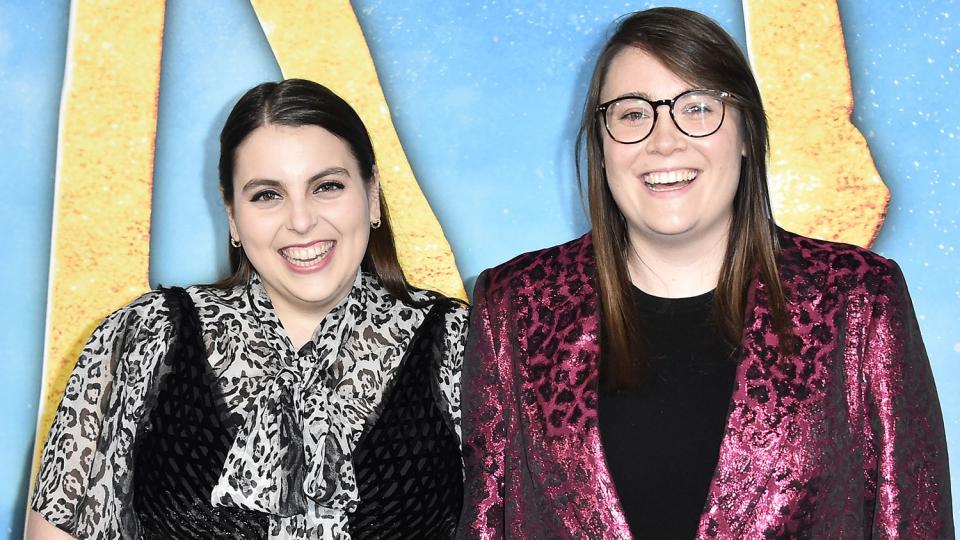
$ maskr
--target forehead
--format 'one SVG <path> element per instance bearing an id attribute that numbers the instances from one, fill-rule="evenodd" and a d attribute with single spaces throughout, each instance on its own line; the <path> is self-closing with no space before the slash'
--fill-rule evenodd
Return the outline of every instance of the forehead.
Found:
<path id="1" fill-rule="evenodd" d="M 259 175 L 284 176 L 312 175 L 318 170 L 329 167 L 338 166 L 354 171 L 359 167 L 349 147 L 343 140 L 327 130 L 315 125 L 295 126 L 287 126 L 267 124 L 252 131 L 237 148 L 235 158 L 236 162 L 235 166 L 236 176 L 255 176 Z"/>
<path id="2" fill-rule="evenodd" d="M 696 85 L 684 80 L 654 56 L 636 47 L 625 47 L 614 56 L 607 68 L 600 90 L 600 101 L 604 102 L 628 94 L 638 94 L 649 99 L 670 99 L 684 91 L 697 87 Z"/>

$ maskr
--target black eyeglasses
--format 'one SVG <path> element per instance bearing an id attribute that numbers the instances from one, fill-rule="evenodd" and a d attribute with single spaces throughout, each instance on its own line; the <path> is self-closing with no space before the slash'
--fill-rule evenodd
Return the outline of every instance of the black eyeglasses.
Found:
<path id="1" fill-rule="evenodd" d="M 688 136 L 696 138 L 709 136 L 717 131 L 722 124 L 725 114 L 725 99 L 731 95 L 727 92 L 705 89 L 690 89 L 671 99 L 653 101 L 637 96 L 622 97 L 603 103 L 596 108 L 596 114 L 602 115 L 607 132 L 613 140 L 625 144 L 634 144 L 646 139 L 652 132 L 656 124 L 659 106 L 668 106 L 672 121 L 681 132 Z"/>

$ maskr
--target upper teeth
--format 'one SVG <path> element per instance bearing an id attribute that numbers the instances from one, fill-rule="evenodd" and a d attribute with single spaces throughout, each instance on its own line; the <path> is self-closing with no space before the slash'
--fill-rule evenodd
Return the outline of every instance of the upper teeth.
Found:
<path id="1" fill-rule="evenodd" d="M 670 184 L 687 181 L 692 181 L 697 175 L 697 171 L 693 170 L 673 170 L 675 171 L 657 172 L 646 173 L 643 177 L 643 182 L 650 184 Z"/>
<path id="2" fill-rule="evenodd" d="M 324 242 L 319 242 L 306 247 L 287 247 L 280 251 L 285 258 L 301 261 L 308 261 L 323 257 L 334 245 L 334 241 L 328 241 Z"/>

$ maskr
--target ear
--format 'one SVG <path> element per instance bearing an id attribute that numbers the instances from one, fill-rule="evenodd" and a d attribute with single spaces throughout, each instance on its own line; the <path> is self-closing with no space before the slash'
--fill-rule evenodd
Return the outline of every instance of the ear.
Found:
<path id="1" fill-rule="evenodd" d="M 221 200 L 224 206 L 225 212 L 227 216 L 231 240 L 239 240 L 239 234 L 236 225 L 233 213 L 233 205 L 227 201 L 222 188 L 220 190 Z"/>
<path id="2" fill-rule="evenodd" d="M 369 219 L 371 223 L 379 222 L 381 218 L 380 205 L 380 192 L 381 188 L 379 171 L 376 165 L 374 165 L 371 179 L 367 184 L 367 191 L 369 207 Z"/>
<path id="3" fill-rule="evenodd" d="M 240 241 L 239 234 L 236 224 L 233 213 L 233 206 L 225 202 L 224 206 L 228 221 L 229 228 L 231 240 L 235 240 Z"/>

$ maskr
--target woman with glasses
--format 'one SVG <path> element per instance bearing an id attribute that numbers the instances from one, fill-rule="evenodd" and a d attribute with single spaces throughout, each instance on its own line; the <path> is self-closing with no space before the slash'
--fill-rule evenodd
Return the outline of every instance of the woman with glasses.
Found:
<path id="1" fill-rule="evenodd" d="M 459 433 L 459 375 L 468 311 L 459 302 L 409 285 L 399 264 L 371 139 L 358 114 L 342 99 L 318 83 L 293 79 L 254 86 L 234 106 L 220 135 L 219 185 L 228 216 L 231 274 L 218 284 L 152 291 L 111 315 L 93 332 L 71 376 L 44 450 L 30 517 L 30 538 L 263 539 L 451 538 L 462 503 L 462 468 Z"/>
<path id="2" fill-rule="evenodd" d="M 712 20 L 684 9 L 660 8 L 632 14 L 621 21 L 598 58 L 590 85 L 576 149 L 584 159 L 592 231 L 563 245 L 520 256 L 479 276 L 464 369 L 465 503 L 458 536 L 465 538 L 860 538 L 864 537 L 945 538 L 953 533 L 944 429 L 933 380 L 903 276 L 895 263 L 860 248 L 801 237 L 778 228 L 772 219 L 766 177 L 767 127 L 758 88 L 747 61 L 733 40 Z"/>

